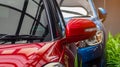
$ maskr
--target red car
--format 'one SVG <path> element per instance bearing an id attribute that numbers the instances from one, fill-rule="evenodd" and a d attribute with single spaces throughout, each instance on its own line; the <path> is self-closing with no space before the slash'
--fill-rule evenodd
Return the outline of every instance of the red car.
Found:
<path id="1" fill-rule="evenodd" d="M 13 1 L 5 0 L 1 0 L 0 3 L 0 67 L 74 67 L 74 64 L 76 52 L 76 45 L 78 41 L 86 39 L 92 37 L 96 32 L 96 26 L 92 21 L 84 19 L 75 18 L 70 20 L 68 24 L 66 26 L 59 8 L 57 3 L 56 0 L 11 0 Z M 61 31 L 64 30 L 65 30 L 65 32 Z"/>

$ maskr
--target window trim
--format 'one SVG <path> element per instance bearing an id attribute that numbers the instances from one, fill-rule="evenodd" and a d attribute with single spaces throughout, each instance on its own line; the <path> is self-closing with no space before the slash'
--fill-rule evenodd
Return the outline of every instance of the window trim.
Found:
<path id="1" fill-rule="evenodd" d="M 58 16 L 58 10 L 60 15 L 61 15 L 61 17 L 63 24 L 63 25 L 65 29 L 65 25 L 64 20 L 62 16 L 62 13 L 61 13 L 59 8 L 57 4 L 56 6 L 57 2 L 54 0 L 43 0 L 45 5 L 46 5 L 47 9 L 46 10 L 48 14 L 48 18 L 50 23 L 52 35 L 53 35 L 53 40 L 57 39 L 55 38 L 60 38 L 64 36 L 60 35 L 60 37 L 56 36 L 56 31 L 57 33 L 56 28 L 56 23 L 58 19 L 56 18 L 60 16 Z"/>

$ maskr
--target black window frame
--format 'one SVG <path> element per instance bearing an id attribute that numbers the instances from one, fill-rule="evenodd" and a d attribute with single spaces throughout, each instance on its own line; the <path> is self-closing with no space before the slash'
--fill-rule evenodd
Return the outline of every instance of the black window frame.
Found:
<path id="1" fill-rule="evenodd" d="M 43 36 L 42 34 L 43 39 L 40 40 L 40 42 L 44 42 L 44 40 L 45 40 L 47 35 L 50 33 L 50 37 L 52 37 L 47 39 L 51 39 L 47 41 L 52 41 L 53 40 L 52 31 L 51 33 L 50 23 L 48 17 L 49 19 L 49 13 L 47 13 L 47 6 L 45 6 L 44 1 L 45 0 L 40 0 L 38 4 L 37 2 L 35 3 L 39 5 L 38 6 L 37 11 L 36 17 L 38 21 L 41 19 L 41 15 L 43 11 L 44 10 L 45 10 L 46 18 L 47 24 L 48 22 L 48 27 L 46 28 L 47 27 L 42 27 L 49 30 L 45 30 Z M 37 21 L 34 21 L 32 25 L 33 25 L 30 32 L 31 35 L 35 35 L 37 31 L 39 24 Z M 40 23 L 42 24 L 41 21 Z M 43 24 L 43 26 L 44 26 L 44 25 Z"/>
<path id="2" fill-rule="evenodd" d="M 65 23 L 61 12 L 56 0 L 43 0 L 44 3 L 46 7 L 46 11 L 48 14 L 48 19 L 50 23 L 51 32 L 52 32 L 53 39 L 57 39 L 62 37 L 66 34 L 62 33 L 62 31 L 65 31 L 63 30 L 61 31 L 60 36 L 57 36 L 57 30 L 56 32 L 57 26 L 56 25 L 58 22 L 60 18 L 61 20 L 60 24 L 63 26 L 59 26 L 65 29 Z M 58 14 L 59 14 L 59 15 L 58 16 Z M 58 20 L 58 18 L 59 18 L 59 19 Z"/>
<path id="3" fill-rule="evenodd" d="M 28 13 L 26 11 L 27 7 L 24 7 L 23 6 L 23 10 L 21 10 L 12 6 L 0 3 L 0 6 L 14 10 L 21 13 L 22 18 L 24 14 L 25 17 L 25 15 L 29 17 L 35 21 L 39 22 L 40 24 L 40 25 L 44 26 L 38 21 L 40 20 L 38 20 L 34 17 Z M 25 0 L 24 2 L 24 6 L 25 4 L 27 6 L 29 1 L 30 0 Z M 21 24 L 22 23 L 24 19 L 21 19 L 20 17 L 19 23 Z M 19 35 L 20 30 L 15 33 L 18 35 Z M 33 0 L 33 1 L 34 1 L 35 0 Z M 41 0 L 41 1 L 42 1 L 43 0 Z M 22 14 L 23 14 L 23 15 L 22 16 Z M 19 28 L 19 27 L 18 26 L 18 28 Z"/>
<path id="4" fill-rule="evenodd" d="M 19 22 L 18 25 L 16 32 L 14 35 L 19 35 L 22 25 L 24 18 L 24 16 L 28 16 L 29 17 L 39 24 L 42 26 L 44 26 L 40 23 L 39 19 L 39 18 L 34 17 L 28 13 L 26 11 L 28 6 L 29 0 L 24 0 L 24 2 L 23 9 L 21 10 L 12 6 L 5 4 L 0 3 L 0 6 L 14 10 L 20 13 L 21 14 L 20 18 L 18 22 Z M 37 3 L 37 2 L 33 0 L 39 7 L 41 6 L 40 3 L 42 2 L 44 6 L 45 12 L 47 16 L 46 15 L 47 19 L 48 19 L 49 15 L 49 13 L 47 13 L 47 8 L 45 8 L 49 6 L 45 6 L 43 2 L 45 0 L 38 0 L 41 2 Z M 32 29 L 34 28 L 34 21 L 33 24 L 33 28 L 32 26 L 29 34 L 31 35 L 34 35 L 34 33 Z M 52 33 L 50 32 L 52 32 L 51 29 L 52 28 L 48 28 L 50 33 L 51 39 L 50 37 L 51 40 L 50 41 L 54 40 L 53 39 Z M 51 25 L 49 21 L 48 21 L 48 25 L 50 25 L 47 27 L 51 27 L 50 26 Z M 51 20 L 50 18 L 49 20 Z M 38 8 L 38 10 L 39 10 L 39 9 Z M 38 12 L 39 14 L 39 11 Z M 36 31 L 36 30 L 35 29 L 35 31 Z M 38 22 L 39 22 L 39 23 L 38 23 Z"/>
<path id="5" fill-rule="evenodd" d="M 58 21 L 60 21 L 61 18 L 61 22 L 59 23 L 63 25 L 59 27 L 66 29 L 65 28 L 65 24 L 62 14 L 58 5 L 56 1 L 57 0 L 39 0 L 42 1 L 44 6 L 48 21 L 49 29 L 51 37 L 52 40 L 56 40 L 55 39 L 63 37 L 65 35 L 61 32 L 63 31 L 61 31 L 59 36 L 57 36 L 57 29 L 56 31 L 57 28 L 56 23 L 57 25 Z M 6 7 L 7 8 L 12 9 L 21 13 L 21 16 L 19 21 L 17 22 L 19 22 L 18 27 L 16 31 L 15 35 L 19 35 L 20 30 L 21 30 L 22 23 L 24 19 L 24 17 L 25 15 L 31 18 L 35 21 L 40 23 L 41 22 L 34 17 L 28 13 L 26 11 L 29 1 L 30 0 L 24 0 L 24 5 L 22 10 L 19 9 L 12 6 L 0 3 L 0 6 Z M 31 0 L 33 1 L 40 6 L 39 3 L 35 2 L 37 1 Z M 30 34 L 34 33 L 32 31 L 32 27 L 30 33 Z M 41 23 L 40 25 L 42 25 Z"/>

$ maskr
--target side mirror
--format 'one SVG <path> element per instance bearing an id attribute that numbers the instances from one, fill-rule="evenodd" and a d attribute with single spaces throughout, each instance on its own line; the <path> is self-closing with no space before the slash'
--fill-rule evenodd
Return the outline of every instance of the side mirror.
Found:
<path id="1" fill-rule="evenodd" d="M 106 18 L 107 13 L 105 9 L 101 8 L 98 8 L 98 14 L 101 21 L 104 22 Z"/>
<path id="2" fill-rule="evenodd" d="M 70 20 L 66 26 L 66 39 L 68 43 L 69 41 L 69 43 L 78 41 L 87 39 L 95 35 L 95 34 L 97 30 L 96 24 L 89 20 L 85 19 L 78 18 L 74 18 Z"/>

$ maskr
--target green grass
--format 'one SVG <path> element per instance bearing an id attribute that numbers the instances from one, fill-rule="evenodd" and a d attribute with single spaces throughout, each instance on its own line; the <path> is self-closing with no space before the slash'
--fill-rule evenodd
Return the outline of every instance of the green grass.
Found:
<path id="1" fill-rule="evenodd" d="M 110 33 L 109 32 L 107 41 L 106 46 L 106 67 L 120 67 L 120 34 L 118 34 L 114 36 L 110 35 L 112 34 Z"/>

